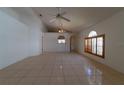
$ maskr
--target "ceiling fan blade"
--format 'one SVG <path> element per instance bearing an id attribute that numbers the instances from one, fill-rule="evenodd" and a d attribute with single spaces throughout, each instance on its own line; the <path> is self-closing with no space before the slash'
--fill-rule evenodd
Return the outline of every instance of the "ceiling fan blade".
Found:
<path id="1" fill-rule="evenodd" d="M 60 14 L 62 16 L 68 13 L 64 12 L 63 12 Z"/>
<path id="2" fill-rule="evenodd" d="M 62 16 L 60 16 L 60 18 L 69 22 L 72 20 L 69 20 L 69 19 Z"/>
<path id="3" fill-rule="evenodd" d="M 49 21 L 51 23 L 56 21 L 56 18 L 54 18 Z"/>

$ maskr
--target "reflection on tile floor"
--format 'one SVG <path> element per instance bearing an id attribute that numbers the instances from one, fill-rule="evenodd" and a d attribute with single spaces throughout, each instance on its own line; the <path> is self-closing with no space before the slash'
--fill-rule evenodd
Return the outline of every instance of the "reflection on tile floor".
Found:
<path id="1" fill-rule="evenodd" d="M 97 62 L 94 62 L 86 58 L 75 53 L 48 53 L 38 56 L 29 58 L 22 61 L 9 66 L 8 67 L 3 69 L 4 70 L 0 70 L 0 84 L 19 85 L 61 85 L 79 85 L 98 84 L 96 85 L 103 84 L 124 84 L 124 74 L 122 74 L 108 67 Z"/>

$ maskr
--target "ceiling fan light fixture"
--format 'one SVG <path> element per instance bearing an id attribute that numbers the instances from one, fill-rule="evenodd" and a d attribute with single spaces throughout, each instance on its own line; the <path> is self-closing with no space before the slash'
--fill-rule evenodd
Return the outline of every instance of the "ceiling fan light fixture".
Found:
<path id="1" fill-rule="evenodd" d="M 57 31 L 60 33 L 61 33 L 61 30 Z"/>
<path id="2" fill-rule="evenodd" d="M 58 29 L 60 30 L 57 32 L 62 33 L 64 32 L 63 29 Z"/>

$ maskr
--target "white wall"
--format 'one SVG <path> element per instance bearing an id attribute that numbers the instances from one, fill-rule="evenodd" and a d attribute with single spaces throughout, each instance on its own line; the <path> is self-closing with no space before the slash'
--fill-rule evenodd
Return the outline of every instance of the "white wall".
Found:
<path id="1" fill-rule="evenodd" d="M 42 53 L 42 32 L 44 29 L 44 28 L 38 17 L 35 15 L 31 8 L 0 8 L 0 69 L 1 69 L 9 65 L 19 61 L 30 56 L 38 55 Z"/>
<path id="2" fill-rule="evenodd" d="M 70 50 L 70 35 L 67 33 L 62 33 L 64 34 L 60 33 L 44 33 L 43 36 L 43 51 L 46 52 L 69 52 Z M 65 36 L 66 40 L 66 44 L 58 44 L 57 39 L 59 36 L 60 35 L 61 35 Z"/>
<path id="3" fill-rule="evenodd" d="M 76 45 L 76 50 L 80 53 L 85 55 L 97 61 L 107 65 L 123 73 L 124 73 L 124 11 L 122 11 L 118 13 L 117 14 L 112 16 L 112 17 L 107 19 L 100 23 L 96 24 L 96 26 L 94 27 L 92 27 L 83 31 L 79 32 L 76 36 L 76 41 L 77 41 L 76 43 L 77 47 Z M 97 35 L 104 34 L 105 34 L 105 58 L 103 59 L 98 57 L 84 52 L 84 38 L 88 36 L 88 34 L 93 30 L 94 30 L 99 34 Z"/>

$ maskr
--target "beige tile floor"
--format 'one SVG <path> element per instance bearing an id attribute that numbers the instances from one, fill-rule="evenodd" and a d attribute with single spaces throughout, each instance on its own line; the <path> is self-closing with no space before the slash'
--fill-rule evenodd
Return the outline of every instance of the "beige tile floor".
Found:
<path id="1" fill-rule="evenodd" d="M 118 72 L 104 65 L 97 62 L 95 62 L 83 56 L 79 55 L 75 53 L 45 53 L 45 54 L 33 57 L 31 57 L 16 63 L 5 68 L 1 70 L 0 71 L 0 84 L 3 85 L 3 84 L 6 85 L 86 85 L 91 84 L 95 85 L 108 84 L 124 84 L 124 74 Z"/>

